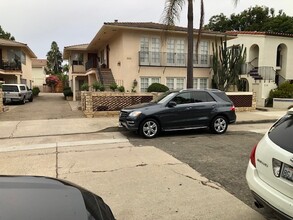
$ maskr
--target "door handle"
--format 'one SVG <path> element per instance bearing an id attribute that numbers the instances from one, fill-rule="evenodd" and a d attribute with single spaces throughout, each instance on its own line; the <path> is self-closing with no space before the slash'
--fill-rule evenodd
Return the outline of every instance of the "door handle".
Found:
<path id="1" fill-rule="evenodd" d="M 186 107 L 186 110 L 188 110 L 192 109 L 192 107 Z"/>

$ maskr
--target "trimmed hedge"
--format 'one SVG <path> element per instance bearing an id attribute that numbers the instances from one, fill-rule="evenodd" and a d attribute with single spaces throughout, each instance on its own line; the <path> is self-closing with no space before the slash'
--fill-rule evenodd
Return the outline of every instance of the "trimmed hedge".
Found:
<path id="1" fill-rule="evenodd" d="M 154 83 L 152 84 L 148 87 L 147 92 L 165 92 L 169 90 L 170 89 L 166 86 L 162 84 L 158 83 Z"/>

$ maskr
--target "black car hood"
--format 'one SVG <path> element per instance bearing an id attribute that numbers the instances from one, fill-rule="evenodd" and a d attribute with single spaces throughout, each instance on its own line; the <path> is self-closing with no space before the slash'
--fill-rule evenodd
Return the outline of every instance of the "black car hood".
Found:
<path id="1" fill-rule="evenodd" d="M 12 219 L 33 220 L 38 219 L 47 220 L 58 219 L 85 220 L 89 219 L 104 220 L 113 220 L 115 219 L 109 207 L 103 201 L 100 197 L 82 188 L 68 182 L 46 177 L 22 176 L 0 176 L 0 219 Z"/>
<path id="2" fill-rule="evenodd" d="M 159 104 L 152 102 L 148 102 L 150 103 L 142 103 L 134 105 L 133 105 L 123 108 L 123 110 L 131 110 L 144 108 L 151 107 L 159 105 Z"/>

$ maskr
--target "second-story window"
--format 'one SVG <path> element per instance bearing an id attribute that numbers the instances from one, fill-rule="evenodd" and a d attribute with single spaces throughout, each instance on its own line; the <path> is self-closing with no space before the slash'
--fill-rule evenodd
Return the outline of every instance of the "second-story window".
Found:
<path id="1" fill-rule="evenodd" d="M 83 65 L 83 54 L 81 53 L 76 53 L 72 54 L 72 65 Z"/>
<path id="2" fill-rule="evenodd" d="M 209 64 L 209 55 L 208 57 L 209 51 L 209 46 L 208 41 L 201 41 L 198 48 L 198 56 L 196 56 L 196 41 L 194 41 L 194 48 L 193 61 L 194 65 L 198 65 L 197 64 L 201 65 L 205 65 Z"/>
<path id="3" fill-rule="evenodd" d="M 185 51 L 185 47 L 184 40 L 182 39 L 168 39 L 167 42 L 167 64 L 170 65 L 180 66 L 184 66 L 186 62 L 185 61 L 185 55 L 186 57 Z"/>
<path id="4" fill-rule="evenodd" d="M 160 65 L 160 51 L 161 47 L 160 42 L 160 38 L 158 37 L 150 37 L 144 36 L 146 37 L 142 37 L 140 41 L 140 64 L 145 65 Z"/>

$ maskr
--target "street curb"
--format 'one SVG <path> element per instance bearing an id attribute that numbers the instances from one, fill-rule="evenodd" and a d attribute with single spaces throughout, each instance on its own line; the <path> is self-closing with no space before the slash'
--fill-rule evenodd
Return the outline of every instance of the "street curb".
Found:
<path id="1" fill-rule="evenodd" d="M 266 119 L 262 120 L 256 120 L 258 121 L 254 120 L 240 121 L 236 121 L 235 124 L 252 124 L 267 123 L 273 123 L 277 121 L 279 119 Z"/>

